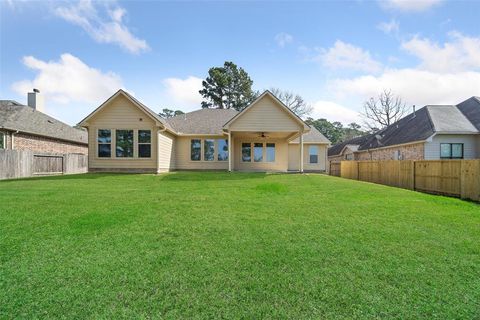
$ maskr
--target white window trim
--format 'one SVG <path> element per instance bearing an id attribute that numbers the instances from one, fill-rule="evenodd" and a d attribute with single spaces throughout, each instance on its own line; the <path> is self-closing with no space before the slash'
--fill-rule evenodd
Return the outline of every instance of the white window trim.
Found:
<path id="1" fill-rule="evenodd" d="M 228 138 L 210 137 L 202 138 L 198 138 L 192 137 L 189 141 L 189 162 L 194 163 L 200 163 L 198 162 L 207 163 L 226 163 L 230 160 L 218 160 L 218 140 L 227 140 L 227 148 L 228 146 Z M 213 140 L 214 142 L 214 159 L 212 160 L 205 160 L 205 140 Z M 200 140 L 200 160 L 192 160 L 192 150 L 191 146 L 192 140 Z M 228 152 L 227 151 L 227 156 L 229 156 Z"/>
<path id="2" fill-rule="evenodd" d="M 319 164 L 319 147 L 316 145 L 310 145 L 308 149 L 308 158 L 309 164 Z M 312 155 L 316 155 L 317 157 L 317 161 L 315 162 L 311 162 L 311 157 Z M 317 153 L 313 154 L 311 152 L 312 148 L 315 148 L 316 152 Z"/>

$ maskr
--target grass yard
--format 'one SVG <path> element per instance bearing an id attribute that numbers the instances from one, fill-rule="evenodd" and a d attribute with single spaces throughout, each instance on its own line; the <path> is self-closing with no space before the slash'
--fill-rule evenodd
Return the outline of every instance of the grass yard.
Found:
<path id="1" fill-rule="evenodd" d="M 248 319 L 271 318 L 303 318 L 340 319 L 344 318 L 453 319 L 480 319 L 480 206 L 469 202 L 321 175 L 221 173 L 173 173 L 162 175 L 95 174 L 42 178 L 0 182 L 0 318 L 203 318 Z"/>

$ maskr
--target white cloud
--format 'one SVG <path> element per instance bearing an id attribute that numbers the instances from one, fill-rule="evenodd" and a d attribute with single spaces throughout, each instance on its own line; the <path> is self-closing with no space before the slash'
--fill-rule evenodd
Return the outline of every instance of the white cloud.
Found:
<path id="1" fill-rule="evenodd" d="M 79 26 L 84 30 L 96 41 L 100 43 L 113 43 L 118 45 L 132 53 L 138 53 L 149 50 L 149 46 L 145 40 L 137 38 L 129 31 L 128 27 L 124 24 L 123 19 L 126 13 L 126 9 L 116 6 L 113 8 L 105 5 L 106 15 L 100 16 L 97 10 L 90 0 L 80 0 L 78 4 L 67 7 L 59 7 L 55 8 L 54 13 L 58 16 L 69 22 Z"/>
<path id="2" fill-rule="evenodd" d="M 287 33 L 282 32 L 282 33 L 277 34 L 274 38 L 278 46 L 282 47 L 282 48 L 289 44 L 293 42 L 293 36 Z"/>
<path id="3" fill-rule="evenodd" d="M 418 105 L 435 104 L 456 104 L 474 95 L 479 95 L 480 91 L 480 72 L 469 71 L 454 73 L 443 73 L 414 69 L 391 69 L 378 76 L 370 75 L 363 76 L 350 79 L 343 79 L 334 81 L 331 85 L 336 92 L 340 95 L 345 95 L 350 94 L 357 95 L 363 99 L 376 95 L 384 89 L 390 89 L 409 103 Z"/>
<path id="4" fill-rule="evenodd" d="M 332 69 L 342 69 L 357 70 L 369 72 L 378 72 L 381 68 L 381 64 L 372 58 L 369 52 L 353 45 L 339 40 L 337 40 L 333 47 L 326 49 L 322 48 L 316 50 L 320 53 L 311 60 L 320 61 L 325 67 Z"/>
<path id="5" fill-rule="evenodd" d="M 398 10 L 406 12 L 419 12 L 427 10 L 435 6 L 440 4 L 443 0 L 381 0 L 379 2 L 381 6 L 387 9 Z"/>
<path id="6" fill-rule="evenodd" d="M 480 69 L 480 37 L 477 38 L 465 36 L 457 32 L 451 32 L 449 35 L 450 41 L 446 42 L 442 45 L 425 38 L 414 37 L 410 40 L 402 43 L 402 48 L 409 53 L 417 57 L 420 61 L 420 68 L 426 70 L 440 72 L 453 72 L 475 70 Z"/>
<path id="7" fill-rule="evenodd" d="M 48 99 L 58 103 L 85 102 L 97 105 L 123 86 L 121 78 L 117 75 L 111 72 L 104 73 L 97 69 L 88 66 L 78 58 L 70 54 L 66 53 L 61 55 L 59 61 L 43 61 L 31 56 L 27 56 L 23 58 L 24 65 L 38 73 L 33 80 L 23 80 L 12 84 L 12 89 L 20 95 L 24 95 L 33 88 L 38 88 Z"/>
<path id="8" fill-rule="evenodd" d="M 311 116 L 312 118 L 317 119 L 324 118 L 332 122 L 334 121 L 338 121 L 344 124 L 348 124 L 354 122 L 358 123 L 362 121 L 361 120 L 358 112 L 350 109 L 335 102 L 329 101 L 320 100 L 312 103 L 313 110 Z"/>
<path id="9" fill-rule="evenodd" d="M 400 28 L 399 22 L 398 22 L 394 19 L 393 19 L 388 22 L 382 22 L 376 26 L 378 27 L 377 28 L 386 34 L 398 33 L 399 31 L 399 26 Z"/>
<path id="10" fill-rule="evenodd" d="M 191 108 L 196 109 L 200 108 L 200 104 L 202 100 L 199 90 L 201 90 L 202 86 L 202 79 L 192 76 L 190 76 L 185 79 L 175 78 L 168 78 L 163 80 L 168 95 L 176 102 L 182 104 L 180 107 L 183 110 L 187 108 Z"/>

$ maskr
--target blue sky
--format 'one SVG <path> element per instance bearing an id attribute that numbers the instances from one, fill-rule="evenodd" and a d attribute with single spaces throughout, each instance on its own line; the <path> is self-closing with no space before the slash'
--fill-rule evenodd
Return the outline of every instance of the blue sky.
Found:
<path id="1" fill-rule="evenodd" d="M 26 91 L 38 87 L 46 97 L 46 113 L 72 124 L 78 122 L 119 88 L 125 89 L 156 111 L 166 107 L 189 111 L 199 108 L 201 99 L 197 92 L 210 67 L 222 65 L 225 60 L 230 60 L 247 70 L 254 82 L 254 89 L 261 90 L 276 87 L 300 94 L 314 107 L 313 118 L 323 117 L 348 123 L 354 121 L 361 122 L 357 114 L 366 98 L 390 88 L 410 105 L 447 104 L 457 103 L 473 95 L 480 95 L 480 27 L 478 20 L 480 1 L 453 1 L 430 0 L 416 1 L 394 0 L 385 1 L 285 2 L 266 1 L 262 2 L 204 2 L 122 1 L 95 2 L 91 1 L 0 1 L 0 98 L 26 102 Z"/>

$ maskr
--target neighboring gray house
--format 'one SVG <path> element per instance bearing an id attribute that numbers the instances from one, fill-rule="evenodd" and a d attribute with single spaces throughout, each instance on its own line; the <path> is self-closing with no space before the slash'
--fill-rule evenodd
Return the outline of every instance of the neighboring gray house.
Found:
<path id="1" fill-rule="evenodd" d="M 480 159 L 480 97 L 472 97 L 457 105 L 430 105 L 410 114 L 393 124 L 376 133 L 352 139 L 333 146 L 328 151 L 328 157 L 330 161 L 335 162 L 346 160 L 423 160 L 452 159 Z"/>

